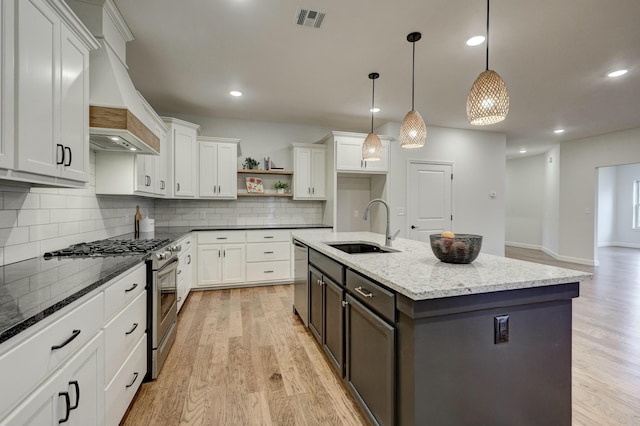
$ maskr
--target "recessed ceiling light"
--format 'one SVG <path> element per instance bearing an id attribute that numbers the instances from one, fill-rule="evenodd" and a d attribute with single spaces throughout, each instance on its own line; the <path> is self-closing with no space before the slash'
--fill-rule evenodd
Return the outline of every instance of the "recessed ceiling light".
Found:
<path id="1" fill-rule="evenodd" d="M 519 151 L 519 153 L 523 153 L 522 154 L 527 152 L 528 151 L 524 148 L 521 148 Z"/>
<path id="2" fill-rule="evenodd" d="M 469 46 L 477 46 L 481 44 L 485 41 L 485 36 L 479 35 L 478 36 L 474 36 L 470 38 L 466 41 L 466 44 Z"/>
<path id="3" fill-rule="evenodd" d="M 565 132 L 565 129 L 557 129 L 553 131 L 555 134 L 560 134 Z"/>
<path id="4" fill-rule="evenodd" d="M 119 141 L 120 139 L 120 138 L 116 136 L 111 136 L 113 137 L 108 137 L 113 141 Z"/>
<path id="5" fill-rule="evenodd" d="M 231 91 L 230 94 L 231 96 L 238 97 L 242 96 L 242 92 L 238 91 Z"/>
<path id="6" fill-rule="evenodd" d="M 129 150 L 133 151 L 137 151 L 138 150 L 134 147 L 130 147 Z"/>
<path id="7" fill-rule="evenodd" d="M 373 107 L 375 108 L 371 108 L 370 111 L 371 112 L 376 113 L 380 111 L 380 108 L 378 107 Z"/>
<path id="8" fill-rule="evenodd" d="M 607 74 L 607 76 L 613 78 L 621 76 L 627 73 L 629 71 L 625 69 L 622 69 L 620 70 L 613 71 Z"/>

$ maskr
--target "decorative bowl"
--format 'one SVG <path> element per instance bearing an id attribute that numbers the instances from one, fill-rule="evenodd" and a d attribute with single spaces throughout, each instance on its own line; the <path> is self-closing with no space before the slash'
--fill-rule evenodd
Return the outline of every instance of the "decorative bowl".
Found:
<path id="1" fill-rule="evenodd" d="M 477 257 L 480 251 L 482 243 L 482 236 L 471 234 L 458 234 L 453 238 L 449 238 L 443 237 L 439 234 L 431 234 L 430 237 L 431 248 L 435 256 L 443 262 L 461 264 L 467 264 L 473 262 Z"/>

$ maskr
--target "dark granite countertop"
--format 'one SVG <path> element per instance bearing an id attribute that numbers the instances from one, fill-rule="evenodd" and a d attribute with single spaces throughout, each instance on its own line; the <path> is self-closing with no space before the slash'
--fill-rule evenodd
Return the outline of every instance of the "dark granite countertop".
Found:
<path id="1" fill-rule="evenodd" d="M 0 267 L 0 344 L 92 291 L 146 259 L 147 255 L 130 256 L 89 257 L 85 258 L 54 258 L 47 260 L 43 258 L 34 258 Z"/>
<path id="2" fill-rule="evenodd" d="M 81 257 L 54 258 L 46 260 L 41 257 L 18 262 L 0 267 L 0 344 L 49 316 L 112 279 L 145 260 L 148 255 L 133 255 L 135 256 Z M 297 229 L 332 228 L 327 225 L 242 225 L 175 227 L 159 227 L 152 233 L 141 233 L 139 239 L 155 238 L 175 241 L 194 231 L 286 229 Z M 119 239 L 134 239 L 134 233 L 113 237 Z"/>

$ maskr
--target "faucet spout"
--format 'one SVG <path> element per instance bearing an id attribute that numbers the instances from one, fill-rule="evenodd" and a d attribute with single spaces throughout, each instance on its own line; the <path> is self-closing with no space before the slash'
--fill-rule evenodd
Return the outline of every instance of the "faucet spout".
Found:
<path id="1" fill-rule="evenodd" d="M 390 228 L 390 217 L 389 206 L 385 200 L 377 198 L 370 201 L 367 206 L 363 214 L 363 219 L 367 221 L 369 213 L 371 207 L 374 203 L 378 202 L 384 205 L 386 210 L 386 223 L 385 242 L 385 246 L 391 247 L 392 241 L 395 237 L 395 234 L 392 238 Z"/>

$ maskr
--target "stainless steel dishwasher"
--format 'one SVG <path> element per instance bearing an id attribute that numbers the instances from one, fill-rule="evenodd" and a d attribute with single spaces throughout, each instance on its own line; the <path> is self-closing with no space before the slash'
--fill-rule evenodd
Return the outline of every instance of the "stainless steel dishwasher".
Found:
<path id="1" fill-rule="evenodd" d="M 293 241 L 294 247 L 294 303 L 293 308 L 294 314 L 297 313 L 307 328 L 308 326 L 309 319 L 308 317 L 309 313 L 308 306 L 309 302 L 308 287 L 308 247 L 304 244 L 294 239 Z"/>

